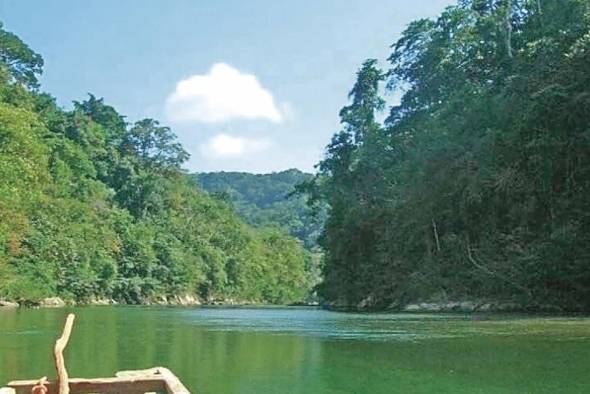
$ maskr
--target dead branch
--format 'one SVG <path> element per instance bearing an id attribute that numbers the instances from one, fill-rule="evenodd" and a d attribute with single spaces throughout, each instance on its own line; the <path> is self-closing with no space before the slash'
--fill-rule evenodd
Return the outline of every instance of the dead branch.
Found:
<path id="1" fill-rule="evenodd" d="M 57 374 L 58 394 L 69 394 L 68 374 L 65 365 L 63 354 L 63 352 L 68 343 L 71 333 L 75 317 L 75 314 L 68 314 L 61 337 L 56 342 L 54 350 L 54 355 Z"/>

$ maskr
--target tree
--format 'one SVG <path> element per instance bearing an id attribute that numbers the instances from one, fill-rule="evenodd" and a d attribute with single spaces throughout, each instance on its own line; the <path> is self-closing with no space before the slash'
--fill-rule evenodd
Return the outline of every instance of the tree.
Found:
<path id="1" fill-rule="evenodd" d="M 348 95 L 352 102 L 339 112 L 344 129 L 335 135 L 326 150 L 326 157 L 318 166 L 319 172 L 315 179 L 308 187 L 316 195 L 315 200 L 323 198 L 331 209 L 320 243 L 325 249 L 323 294 L 329 298 L 343 298 L 347 303 L 358 301 L 365 292 L 364 286 L 365 266 L 360 263 L 366 255 L 363 243 L 364 238 L 372 238 L 374 230 L 373 223 L 365 217 L 368 202 L 373 200 L 373 187 L 379 176 L 378 171 L 371 171 L 364 167 L 365 157 L 380 140 L 381 127 L 375 120 L 376 113 L 384 108 L 384 101 L 379 95 L 380 82 L 385 78 L 383 72 L 376 67 L 376 60 L 371 59 L 364 62 L 357 74 L 357 79 L 353 88 Z"/>
<path id="2" fill-rule="evenodd" d="M 172 133 L 169 127 L 165 127 L 159 126 L 159 122 L 152 119 L 144 119 L 135 123 L 135 124 L 124 137 L 122 144 L 122 150 L 126 153 L 136 156 L 142 163 L 155 169 L 165 169 L 170 168 L 179 169 L 181 165 L 188 160 L 189 154 L 185 151 L 180 143 L 176 142 L 176 135 Z"/>
<path id="3" fill-rule="evenodd" d="M 43 61 L 41 56 L 33 51 L 18 37 L 14 34 L 3 29 L 3 24 L 0 22 L 0 67 L 6 69 L 10 76 L 10 81 L 18 83 L 30 89 L 37 89 L 39 85 L 37 77 L 42 73 Z"/>

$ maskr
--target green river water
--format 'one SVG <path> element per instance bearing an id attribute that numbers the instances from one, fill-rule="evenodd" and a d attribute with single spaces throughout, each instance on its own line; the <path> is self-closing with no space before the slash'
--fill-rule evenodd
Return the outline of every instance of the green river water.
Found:
<path id="1" fill-rule="evenodd" d="M 62 309 L 0 309 L 0 386 L 11 379 L 30 379 L 54 375 L 51 349 L 68 312 L 76 313 L 77 319 L 66 355 L 66 361 L 71 377 L 94 377 L 113 376 L 117 370 L 140 369 L 161 365 L 174 371 L 194 394 L 255 393 L 498 393 L 590 393 L 590 318 L 552 318 L 503 316 L 390 314 L 348 314 L 305 308 L 199 308 L 193 309 L 149 307 L 86 307 Z"/>

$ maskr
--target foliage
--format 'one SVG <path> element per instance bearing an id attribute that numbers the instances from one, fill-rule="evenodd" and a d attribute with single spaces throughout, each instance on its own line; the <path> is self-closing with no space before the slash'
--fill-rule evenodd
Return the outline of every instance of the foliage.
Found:
<path id="1" fill-rule="evenodd" d="M 205 299 L 233 298 L 252 301 L 281 303 L 301 300 L 309 291 L 308 254 L 296 240 L 280 232 L 253 229 L 236 216 L 230 205 L 196 189 L 191 179 L 180 167 L 189 158 L 171 130 L 152 119 L 141 120 L 131 125 L 113 108 L 91 94 L 87 100 L 75 103 L 71 112 L 59 108 L 51 96 L 38 92 L 37 76 L 41 73 L 42 59 L 14 35 L 0 28 L 0 296 L 25 302 L 36 302 L 45 297 L 58 296 L 68 300 L 83 302 L 96 298 L 107 298 L 129 303 L 145 303 L 166 297 L 193 293 Z"/>
<path id="2" fill-rule="evenodd" d="M 529 308 L 557 307 L 566 310 L 590 310 L 590 211 L 589 207 L 590 181 L 590 3 L 586 0 L 557 1 L 505 0 L 460 0 L 458 5 L 447 8 L 438 18 L 412 22 L 392 48 L 389 71 L 382 73 L 371 59 L 360 70 L 350 96 L 352 103 L 341 111 L 343 130 L 334 136 L 319 167 L 319 173 L 306 187 L 314 201 L 328 202 L 330 210 L 321 244 L 325 249 L 324 278 L 320 294 L 330 302 L 381 308 L 422 300 L 445 299 L 507 300 Z M 400 104 L 392 107 L 384 124 L 375 123 L 375 114 L 384 107 L 377 94 L 383 79 L 387 88 L 404 91 Z"/>
<path id="3" fill-rule="evenodd" d="M 41 56 L 33 51 L 14 34 L 3 29 L 3 26 L 0 22 L 0 67 L 16 82 L 30 88 L 37 88 L 38 84 L 37 75 L 41 73 L 43 65 L 43 60 Z"/>
<path id="4" fill-rule="evenodd" d="M 307 204 L 307 198 L 299 194 L 295 194 L 297 185 L 310 181 L 313 176 L 294 169 L 268 174 L 254 174 L 239 172 L 217 172 L 193 174 L 194 178 L 198 186 L 220 199 L 229 201 L 235 208 L 237 213 L 250 224 L 257 227 L 278 226 L 303 242 L 308 249 L 317 251 L 317 238 L 321 232 L 325 215 L 325 206 L 319 212 L 314 212 Z"/>

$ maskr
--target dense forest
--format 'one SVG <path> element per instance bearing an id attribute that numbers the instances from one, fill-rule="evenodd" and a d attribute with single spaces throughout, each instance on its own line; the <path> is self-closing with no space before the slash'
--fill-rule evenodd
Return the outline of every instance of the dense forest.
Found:
<path id="1" fill-rule="evenodd" d="M 304 270 L 311 257 L 299 241 L 278 230 L 269 228 L 253 229 L 237 216 L 230 205 L 195 188 L 194 181 L 180 167 L 189 157 L 169 128 L 152 119 L 144 119 L 131 124 L 111 106 L 91 95 L 85 101 L 75 102 L 72 110 L 61 109 L 50 95 L 40 92 L 38 78 L 42 71 L 43 59 L 15 35 L 0 27 L 0 297 L 33 304 L 46 297 L 57 296 L 76 303 L 105 298 L 128 303 L 146 303 L 186 294 L 197 296 L 204 300 L 228 299 L 281 303 L 300 300 L 308 293 L 309 273 Z"/>
<path id="2" fill-rule="evenodd" d="M 314 175 L 302 172 L 296 169 L 267 174 L 255 174 L 240 172 L 216 172 L 193 174 L 194 178 L 199 186 L 216 197 L 231 202 L 240 216 L 244 218 L 246 222 L 256 227 L 278 227 L 304 242 L 305 246 L 310 250 L 317 250 L 317 239 L 322 229 L 325 216 L 325 204 L 319 212 L 314 212 L 307 203 L 307 198 L 301 194 L 296 194 L 296 188 L 299 184 L 310 181 Z"/>
<path id="3" fill-rule="evenodd" d="M 294 170 L 265 175 L 238 173 L 188 174 L 182 167 L 189 157 L 171 129 L 150 118 L 130 123 L 116 109 L 92 95 L 65 111 L 39 85 L 44 60 L 16 36 L 0 27 L 0 298 L 34 304 L 51 295 L 82 303 L 104 298 L 127 303 L 147 303 L 191 294 L 203 300 L 228 299 L 281 303 L 303 300 L 317 281 L 317 257 L 322 255 L 322 283 L 316 287 L 321 298 L 329 305 L 365 308 L 402 308 L 409 303 L 460 301 L 505 303 L 527 310 L 590 311 L 590 22 L 590 0 L 460 0 L 436 18 L 413 21 L 391 47 L 387 70 L 370 58 L 361 65 L 347 105 L 340 111 L 342 129 L 334 135 L 314 176 Z M 401 97 L 398 104 L 388 105 L 390 97 Z"/>
<path id="4" fill-rule="evenodd" d="M 319 290 L 326 301 L 336 305 L 378 308 L 397 308 L 412 302 L 463 300 L 507 302 L 525 309 L 590 310 L 590 83 L 590 0 L 462 0 L 445 10 L 438 18 L 413 21 L 392 48 L 388 70 L 380 70 L 377 60 L 364 61 L 349 96 L 351 102 L 340 111 L 342 130 L 333 136 L 316 176 L 303 187 L 315 200 L 329 203 L 329 216 L 320 243 L 325 248 L 324 281 Z M 401 93 L 401 102 L 387 109 L 382 90 Z"/>

